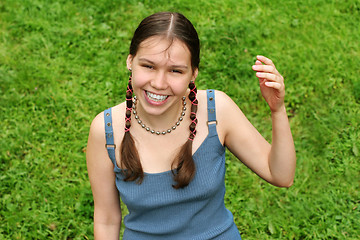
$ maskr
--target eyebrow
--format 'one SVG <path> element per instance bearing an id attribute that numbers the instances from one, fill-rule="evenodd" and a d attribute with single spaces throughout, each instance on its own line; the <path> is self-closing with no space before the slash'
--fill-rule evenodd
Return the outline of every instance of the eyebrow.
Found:
<path id="1" fill-rule="evenodd" d="M 147 62 L 153 65 L 156 65 L 156 63 L 146 58 L 139 58 L 139 61 Z M 189 67 L 186 65 L 171 65 L 172 68 L 179 68 L 186 69 Z"/>

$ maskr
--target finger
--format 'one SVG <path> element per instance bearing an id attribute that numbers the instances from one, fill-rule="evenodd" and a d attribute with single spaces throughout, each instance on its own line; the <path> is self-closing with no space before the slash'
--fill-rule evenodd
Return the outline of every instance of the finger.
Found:
<path id="1" fill-rule="evenodd" d="M 275 66 L 271 59 L 270 59 L 266 57 L 261 55 L 257 55 L 257 60 L 258 60 L 263 63 L 267 65 Z"/>
<path id="2" fill-rule="evenodd" d="M 277 75 L 272 73 L 260 72 L 256 72 L 256 76 L 259 78 L 264 78 L 264 79 L 276 82 L 281 82 L 283 81 L 282 77 L 280 77 Z"/>
<path id="3" fill-rule="evenodd" d="M 255 63 L 255 65 L 261 65 L 262 66 L 263 65 L 260 61 L 256 60 Z M 258 79 L 260 84 L 262 84 L 265 80 L 266 79 L 260 78 Z"/>
<path id="4" fill-rule="evenodd" d="M 253 65 L 252 68 L 254 71 L 264 72 L 273 73 L 278 73 L 275 67 L 270 65 L 266 65 L 260 64 L 262 65 Z"/>
<path id="5" fill-rule="evenodd" d="M 280 90 L 282 86 L 282 84 L 275 82 L 265 82 L 265 84 L 264 82 L 265 86 L 270 87 L 275 89 Z"/>

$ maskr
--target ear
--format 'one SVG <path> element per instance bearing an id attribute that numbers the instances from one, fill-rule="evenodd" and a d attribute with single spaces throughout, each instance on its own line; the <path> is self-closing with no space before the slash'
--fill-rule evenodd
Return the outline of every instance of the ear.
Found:
<path id="1" fill-rule="evenodd" d="M 193 75 L 191 81 L 195 81 L 198 75 L 198 68 L 197 68 L 193 71 Z"/>
<path id="2" fill-rule="evenodd" d="M 127 58 L 126 65 L 127 63 L 127 68 L 130 69 L 131 69 L 133 57 L 130 53 Z"/>

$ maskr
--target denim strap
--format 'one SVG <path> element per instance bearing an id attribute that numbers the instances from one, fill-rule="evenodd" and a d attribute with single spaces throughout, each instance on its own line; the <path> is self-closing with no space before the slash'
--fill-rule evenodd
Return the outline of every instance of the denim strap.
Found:
<path id="1" fill-rule="evenodd" d="M 116 165 L 115 152 L 116 145 L 114 143 L 113 131 L 112 120 L 111 108 L 104 110 L 104 114 L 105 132 L 106 142 L 105 147 L 107 148 L 108 154 L 110 158 L 114 165 Z"/>
<path id="2" fill-rule="evenodd" d="M 207 105 L 208 119 L 207 123 L 209 128 L 209 133 L 212 134 L 216 134 L 216 128 L 217 122 L 216 117 L 215 98 L 215 91 L 212 89 L 208 89 L 207 92 Z"/>

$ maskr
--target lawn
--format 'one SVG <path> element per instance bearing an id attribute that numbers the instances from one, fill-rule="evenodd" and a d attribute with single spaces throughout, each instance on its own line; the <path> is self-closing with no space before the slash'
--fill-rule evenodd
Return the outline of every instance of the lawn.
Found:
<path id="1" fill-rule="evenodd" d="M 360 2 L 355 0 L 343 1 L 319 0 L 309 1 L 242 0 L 157 1 L 63 0 L 1 0 L 0 6 L 0 239 L 93 239 L 93 200 L 86 169 L 85 154 L 90 123 L 96 114 L 109 107 L 124 101 L 128 72 L 125 64 L 132 33 L 143 17 L 158 11 L 180 11 L 194 23 L 201 40 L 201 62 L 197 85 L 199 89 L 214 88 L 226 92 L 239 106 L 253 124 L 265 138 L 271 141 L 271 125 L 270 110 L 261 96 L 256 78 L 251 68 L 257 53 L 270 57 L 284 77 L 286 86 L 286 104 L 297 152 L 297 167 L 294 185 L 288 189 L 275 188 L 259 178 L 231 154 L 227 152 L 226 205 L 233 213 L 236 223 L 244 239 L 360 239 L 360 221 L 360 66 Z"/>

